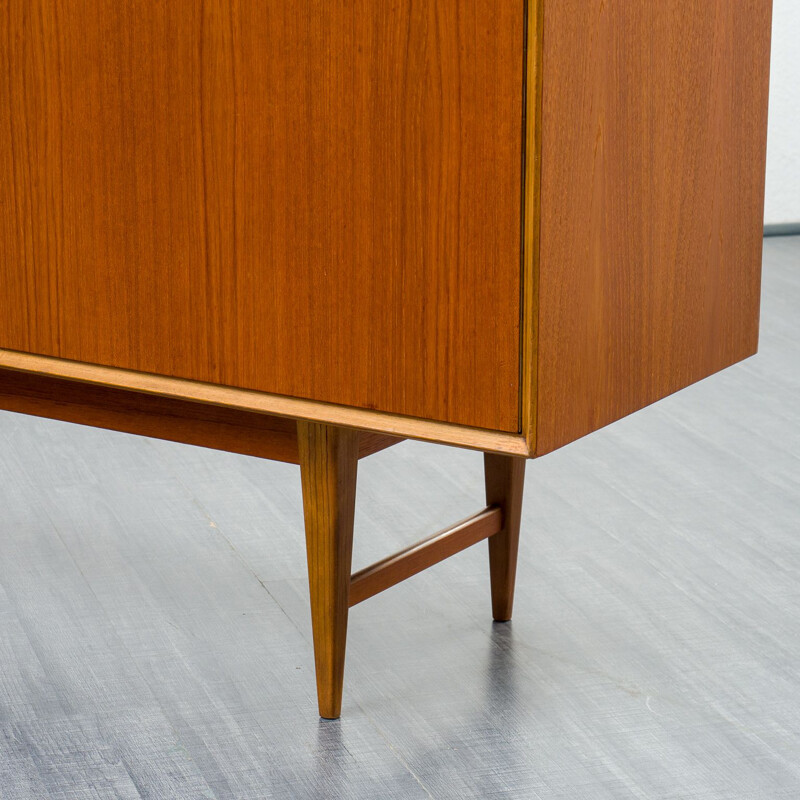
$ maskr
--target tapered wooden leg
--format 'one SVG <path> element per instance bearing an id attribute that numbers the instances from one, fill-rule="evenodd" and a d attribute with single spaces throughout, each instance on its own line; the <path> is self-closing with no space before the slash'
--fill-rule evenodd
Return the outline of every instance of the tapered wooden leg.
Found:
<path id="1" fill-rule="evenodd" d="M 302 421 L 297 424 L 302 483 L 310 593 L 319 711 L 322 718 L 334 719 L 340 717 L 346 644 L 358 452 L 358 434 L 351 430 Z"/>
<path id="2" fill-rule="evenodd" d="M 484 459 L 487 505 L 499 505 L 503 512 L 503 526 L 502 531 L 488 539 L 493 616 L 496 621 L 511 620 L 513 604 L 526 460 L 522 458 L 486 453 Z"/>

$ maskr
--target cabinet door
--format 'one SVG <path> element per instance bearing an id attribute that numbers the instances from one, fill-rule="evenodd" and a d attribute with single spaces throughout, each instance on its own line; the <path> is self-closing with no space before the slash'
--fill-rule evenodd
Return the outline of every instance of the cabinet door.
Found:
<path id="1" fill-rule="evenodd" d="M 519 431 L 519 342 L 524 3 L 492 0 L 268 0 L 70 0 L 0 0 L 0 347 L 82 361 L 504 431 Z"/>

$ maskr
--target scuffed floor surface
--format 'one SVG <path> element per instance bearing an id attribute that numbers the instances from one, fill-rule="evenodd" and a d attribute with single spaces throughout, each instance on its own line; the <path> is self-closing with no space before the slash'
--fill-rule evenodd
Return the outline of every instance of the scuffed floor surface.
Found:
<path id="1" fill-rule="evenodd" d="M 712 798 L 800 798 L 800 238 L 766 241 L 761 354 L 529 467 L 515 617 L 510 625 L 491 625 L 485 544 L 470 550 L 352 610 L 343 719 L 321 723 L 316 714 L 298 468 L 6 413 L 0 415 L 0 792 L 2 800 L 112 798 L 544 798 Z M 472 512 L 483 504 L 480 454 L 407 442 L 361 463 L 354 563 L 356 569 Z"/>

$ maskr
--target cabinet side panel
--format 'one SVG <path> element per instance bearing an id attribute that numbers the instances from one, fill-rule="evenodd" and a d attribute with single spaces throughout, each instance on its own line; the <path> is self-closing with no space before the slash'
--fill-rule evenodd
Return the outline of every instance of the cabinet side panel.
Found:
<path id="1" fill-rule="evenodd" d="M 502 431 L 519 431 L 520 186 L 524 2 L 321 0 L 0 0 L 0 348 Z"/>
<path id="2" fill-rule="evenodd" d="M 756 352 L 758 335 L 771 5 L 770 0 L 664 0 L 648 3 L 623 0 L 546 0 L 544 7 L 542 154 L 539 301 L 537 454 L 548 452 Z"/>

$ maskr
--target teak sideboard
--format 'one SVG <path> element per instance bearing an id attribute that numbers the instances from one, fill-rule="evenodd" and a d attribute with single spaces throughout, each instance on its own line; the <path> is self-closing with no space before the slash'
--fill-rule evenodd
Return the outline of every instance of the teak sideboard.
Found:
<path id="1" fill-rule="evenodd" d="M 291 462 L 301 466 L 319 707 L 323 718 L 340 715 L 348 608 L 478 541 L 488 539 L 494 619 L 511 618 L 525 458 L 543 455 L 757 352 L 771 8 L 771 0 L 371 0 L 0 0 L 0 408 Z M 485 451 L 486 509 L 374 566 L 350 575 L 357 460 L 407 437 Z"/>

